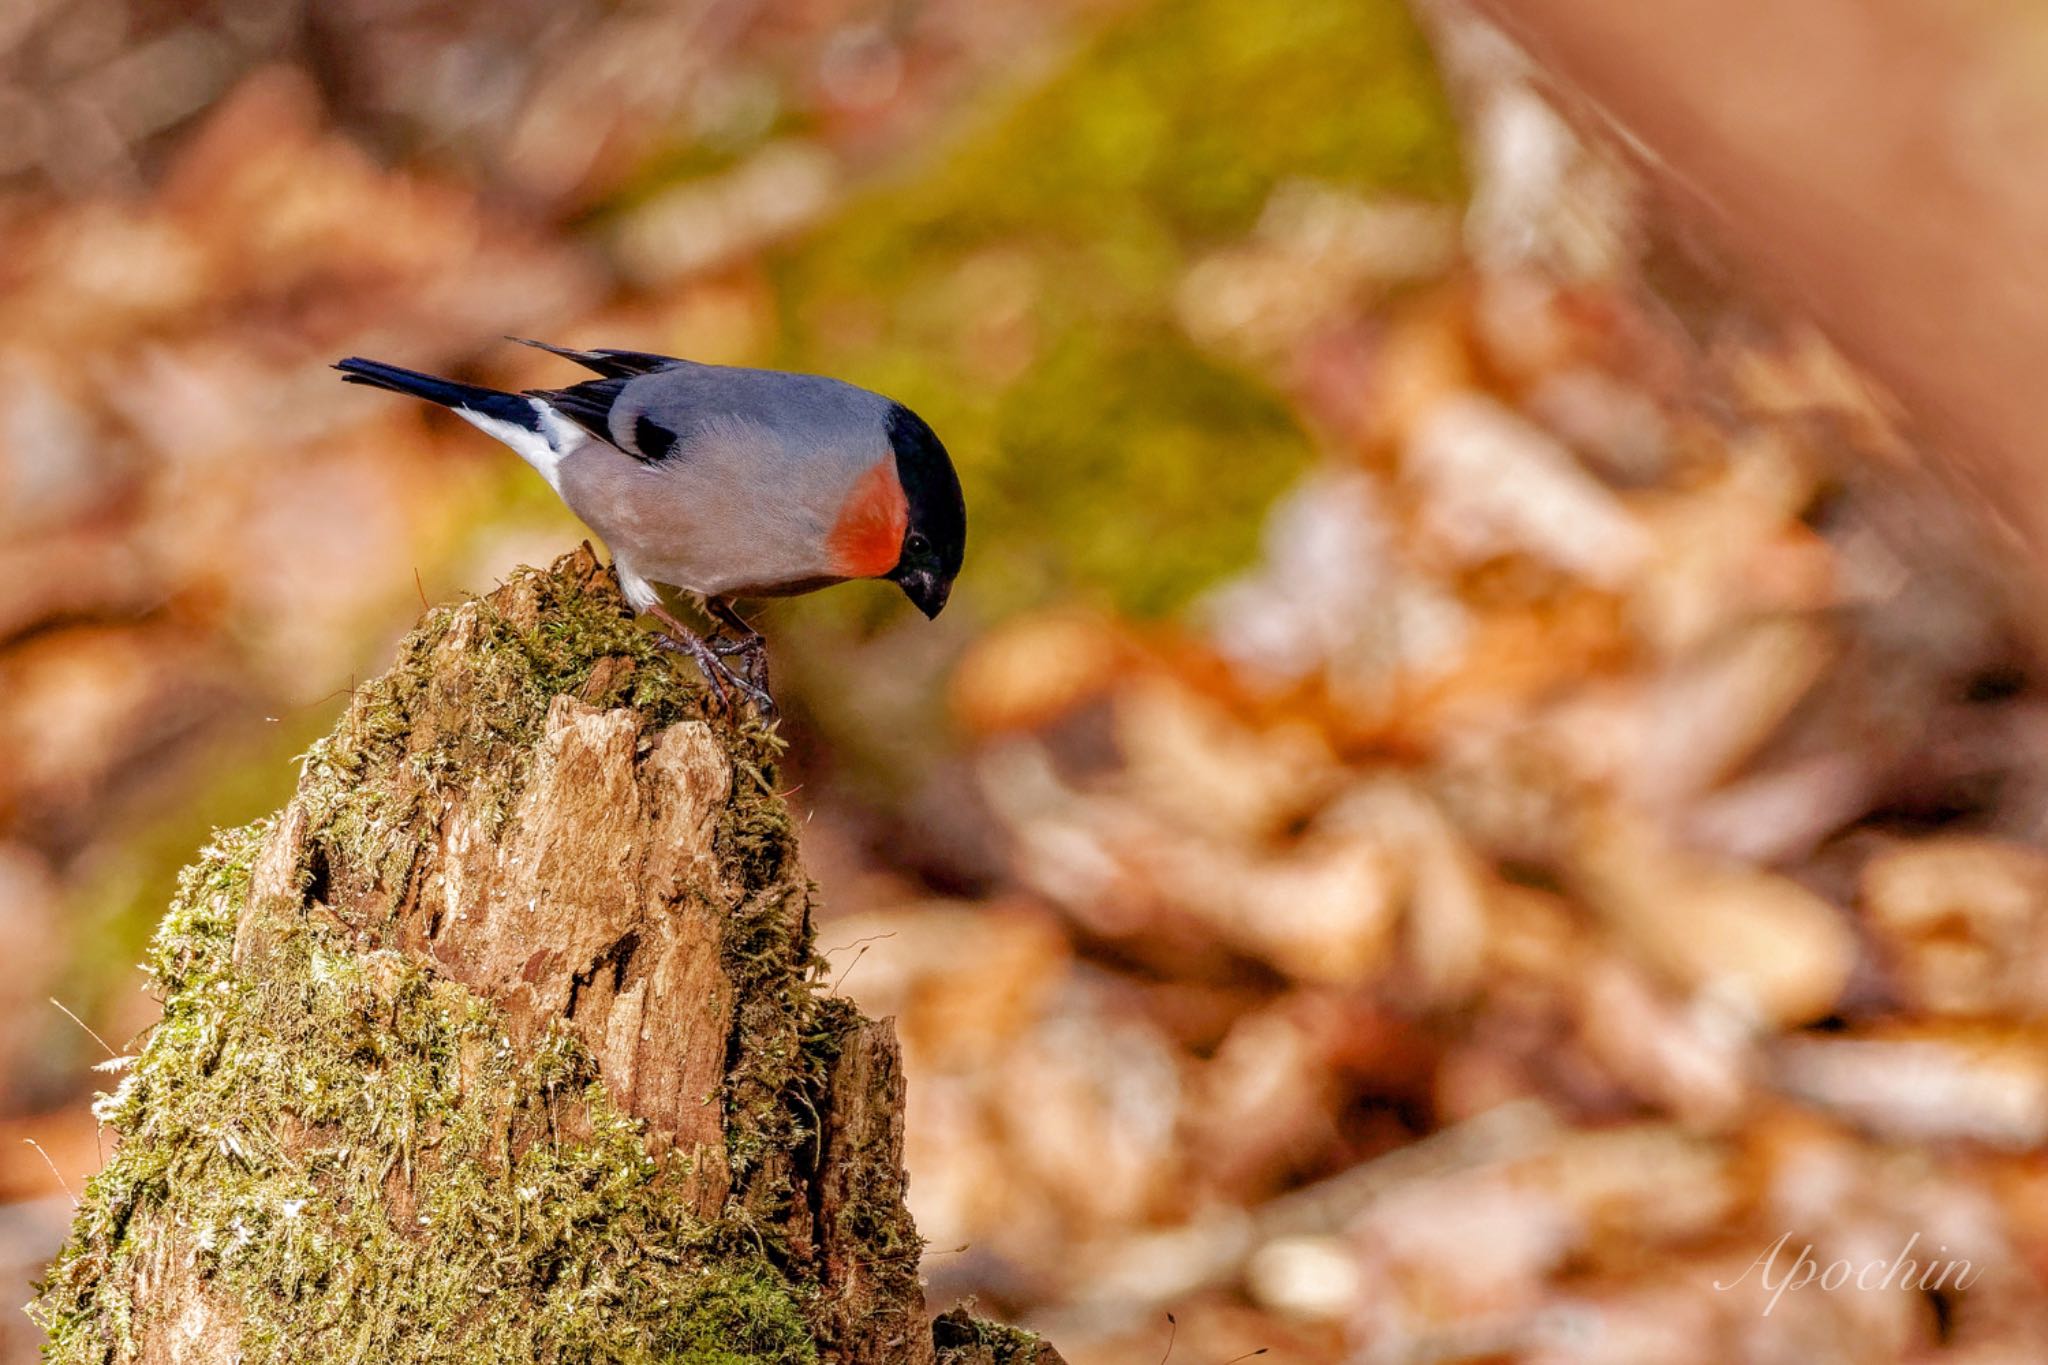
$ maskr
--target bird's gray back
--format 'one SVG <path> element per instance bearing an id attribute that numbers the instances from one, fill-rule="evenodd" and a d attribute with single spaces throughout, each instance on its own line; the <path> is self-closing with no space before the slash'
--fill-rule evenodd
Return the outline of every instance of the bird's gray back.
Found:
<path id="1" fill-rule="evenodd" d="M 877 394 L 826 376 L 683 362 L 674 367 L 631 379 L 623 387 L 610 415 L 614 439 L 633 450 L 637 426 L 644 417 L 675 437 L 671 458 L 689 459 L 695 442 L 738 425 L 755 424 L 776 432 L 787 455 L 793 460 L 839 457 L 870 462 L 878 452 L 872 441 L 885 440 L 883 424 L 890 401 Z"/>

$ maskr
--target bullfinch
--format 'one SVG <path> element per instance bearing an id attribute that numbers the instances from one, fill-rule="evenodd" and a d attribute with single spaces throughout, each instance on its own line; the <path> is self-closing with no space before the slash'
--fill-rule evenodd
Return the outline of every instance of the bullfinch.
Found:
<path id="1" fill-rule="evenodd" d="M 949 455 L 928 424 L 901 403 L 844 382 L 810 374 L 720 366 L 624 349 L 576 350 L 526 341 L 594 371 L 599 377 L 562 388 L 513 393 L 448 380 L 359 357 L 337 363 L 346 381 L 408 394 L 446 407 L 519 454 L 608 545 L 623 593 L 633 609 L 653 615 L 667 633 L 663 642 L 693 657 L 723 702 L 729 687 L 770 712 L 764 640 L 733 610 L 734 599 L 799 594 L 855 578 L 891 580 L 928 619 L 941 611 L 964 561 L 965 501 Z M 692 593 L 731 638 L 698 636 L 663 606 L 656 584 Z M 721 660 L 740 655 L 744 678 Z"/>

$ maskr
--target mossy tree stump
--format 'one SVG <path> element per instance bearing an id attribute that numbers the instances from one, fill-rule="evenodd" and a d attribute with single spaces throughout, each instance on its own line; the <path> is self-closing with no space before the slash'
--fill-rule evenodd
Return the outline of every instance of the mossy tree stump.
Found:
<path id="1" fill-rule="evenodd" d="M 121 1134 L 34 1306 L 57 1362 L 798 1362 L 1052 1365 L 1058 1356 L 1033 1338 L 949 1313 L 933 1337 L 916 1274 L 921 1244 L 903 1204 L 901 1067 L 892 1029 L 817 991 L 808 886 L 786 810 L 773 790 L 771 737 L 706 719 L 694 678 L 637 629 L 588 546 L 544 571 L 523 571 L 491 596 L 430 614 L 387 675 L 359 688 L 338 729 L 308 754 L 296 796 L 278 817 L 220 836 L 189 871 L 151 951 L 165 1014 L 101 1115 Z"/>

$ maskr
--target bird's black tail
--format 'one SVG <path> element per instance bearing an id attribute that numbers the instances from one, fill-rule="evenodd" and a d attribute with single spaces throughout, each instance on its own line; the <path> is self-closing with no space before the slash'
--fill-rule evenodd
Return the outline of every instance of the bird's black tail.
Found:
<path id="1" fill-rule="evenodd" d="M 540 431 L 540 417 L 532 402 L 522 396 L 485 387 L 456 382 L 372 360 L 350 356 L 333 367 L 342 372 L 345 381 L 413 396 L 447 407 L 506 422 L 531 431 Z"/>

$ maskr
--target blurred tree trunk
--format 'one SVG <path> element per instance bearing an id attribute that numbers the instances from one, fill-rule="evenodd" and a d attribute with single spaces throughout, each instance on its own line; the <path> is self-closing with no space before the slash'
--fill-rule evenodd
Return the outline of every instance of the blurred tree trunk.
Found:
<path id="1" fill-rule="evenodd" d="M 2048 182 L 2037 172 L 2048 153 L 2048 10 L 2007 0 L 1931 5 L 1907 0 L 1684 0 L 1475 0 L 1570 91 L 1628 133 L 1656 184 L 1775 288 L 1820 322 L 1836 345 L 1885 384 L 1944 458 L 1943 479 L 1968 485 L 1976 526 L 2025 563 L 2007 582 L 2038 649 L 2048 649 L 2048 617 L 2038 609 L 2038 587 L 2048 576 L 2048 483 L 2041 478 L 2040 433 L 2048 423 L 2048 388 L 2039 379 L 2048 333 Z"/>
<path id="2" fill-rule="evenodd" d="M 166 1014 L 103 1113 L 122 1134 L 35 1306 L 58 1361 L 406 1361 L 957 1362 L 1056 1362 L 1057 1354 L 1027 1335 L 949 1314 L 936 1349 L 916 1273 L 921 1244 L 903 1204 L 901 1065 L 892 1029 L 816 992 L 810 897 L 787 812 L 773 791 L 771 737 L 705 720 L 690 680 L 635 627 L 588 546 L 544 572 L 524 571 L 491 596 L 432 614 L 385 676 L 359 688 L 335 733 L 309 753 L 296 796 L 276 819 L 221 836 L 187 875 L 152 952 Z"/>

